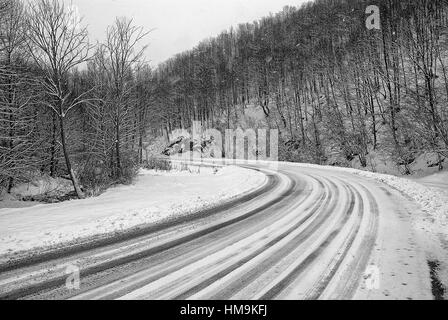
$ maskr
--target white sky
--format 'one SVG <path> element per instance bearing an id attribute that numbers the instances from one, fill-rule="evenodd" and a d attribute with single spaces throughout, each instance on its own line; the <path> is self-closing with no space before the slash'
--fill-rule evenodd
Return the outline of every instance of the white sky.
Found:
<path id="1" fill-rule="evenodd" d="M 133 19 L 135 24 L 143 27 L 148 31 L 154 29 L 148 36 L 146 41 L 149 46 L 146 53 L 147 58 L 153 66 L 169 58 L 175 54 L 192 48 L 202 40 L 217 35 L 222 31 L 240 23 L 251 22 L 269 14 L 279 12 L 285 5 L 298 6 L 309 1 L 303 0 L 64 0 L 68 3 L 72 2 L 78 9 L 80 15 L 84 17 L 83 23 L 88 25 L 91 41 L 103 40 L 108 25 L 112 24 L 116 16 L 126 16 Z"/>

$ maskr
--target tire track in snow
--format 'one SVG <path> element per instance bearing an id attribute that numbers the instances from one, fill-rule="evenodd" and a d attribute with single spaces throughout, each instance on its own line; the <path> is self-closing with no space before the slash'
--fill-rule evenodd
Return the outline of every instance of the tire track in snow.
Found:
<path id="1" fill-rule="evenodd" d="M 90 284 L 75 294 L 58 289 L 35 297 L 86 299 L 307 299 L 349 299 L 353 297 L 359 286 L 369 261 L 378 236 L 380 214 L 378 203 L 380 198 L 376 192 L 383 186 L 365 182 L 363 178 L 343 174 L 337 171 L 303 168 L 281 164 L 278 174 L 284 186 L 273 199 L 266 199 L 263 206 L 259 197 L 250 205 L 228 210 L 232 214 L 222 221 L 209 221 L 200 227 L 199 232 L 192 232 L 187 239 L 175 234 L 180 241 L 171 246 L 161 247 L 155 252 L 118 264 L 111 263 L 103 272 L 93 272 L 86 280 Z M 114 251 L 120 252 L 118 243 L 105 257 L 112 255 Z M 147 244 L 136 242 L 136 253 Z M 220 218 L 219 212 L 212 217 Z"/>
<path id="2" fill-rule="evenodd" d="M 160 245 L 147 249 L 147 244 L 133 251 L 116 256 L 114 246 L 110 249 L 109 244 L 115 245 L 118 240 L 118 249 L 122 244 L 121 239 L 110 239 L 105 248 L 99 247 L 99 256 L 103 255 L 102 250 L 109 251 L 108 255 L 115 256 L 110 259 L 103 259 L 100 263 L 95 262 L 81 269 L 80 276 L 84 277 L 124 264 L 150 256 L 189 242 L 225 227 L 248 219 L 265 209 L 277 203 L 292 193 L 295 185 L 286 178 L 268 173 L 270 181 L 267 185 L 251 194 L 222 205 L 215 209 L 211 209 L 196 215 L 186 224 L 191 224 L 202 218 L 210 218 L 207 214 L 216 215 L 224 211 L 229 211 L 238 204 L 244 207 L 249 199 L 253 198 L 259 202 L 252 209 L 218 223 L 212 223 L 202 229 L 166 242 Z M 68 260 L 60 262 L 62 260 L 53 258 L 56 253 L 50 253 L 42 256 L 32 257 L 26 261 L 20 261 L 15 265 L 7 265 L 0 272 L 0 299 L 15 299 L 55 287 L 61 284 L 65 284 L 66 276 L 64 272 L 66 265 L 77 265 L 81 262 L 76 255 Z M 126 240 L 129 236 L 131 242 L 144 243 L 146 236 L 140 234 L 144 231 L 138 230 L 135 240 L 130 234 L 126 234 Z M 159 226 L 154 227 L 150 226 L 146 229 L 150 236 L 156 231 L 162 231 Z M 274 190 L 278 189 L 273 200 L 265 196 Z M 67 248 L 62 255 L 63 258 L 71 252 L 72 248 Z M 94 253 L 99 244 L 95 242 L 91 245 Z M 175 228 L 181 223 L 176 220 L 170 228 Z M 87 250 L 81 254 L 90 258 L 89 254 L 91 250 Z M 268 200 L 263 202 L 257 198 L 264 197 Z M 79 246 L 75 246 L 74 252 L 81 250 Z M 34 267 L 31 271 L 27 270 L 29 266 Z M 53 270 L 53 275 L 47 276 Z M 185 218 L 180 220 L 184 222 Z"/>

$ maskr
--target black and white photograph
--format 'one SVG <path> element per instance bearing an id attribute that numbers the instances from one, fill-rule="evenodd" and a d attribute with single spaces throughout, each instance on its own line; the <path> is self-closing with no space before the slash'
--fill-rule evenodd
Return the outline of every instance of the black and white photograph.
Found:
<path id="1" fill-rule="evenodd" d="M 230 319 L 240 316 L 250 319 L 273 319 L 277 312 L 270 303 L 309 300 L 343 301 L 448 300 L 448 0 L 0 0 L 0 300 L 137 300 L 165 302 L 166 319 Z"/>

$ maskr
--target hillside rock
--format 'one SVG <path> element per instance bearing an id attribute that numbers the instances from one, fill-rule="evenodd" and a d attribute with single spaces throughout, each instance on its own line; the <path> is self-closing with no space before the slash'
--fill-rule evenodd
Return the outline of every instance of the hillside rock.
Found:
<path id="1" fill-rule="evenodd" d="M 163 150 L 162 154 L 166 156 L 173 156 L 173 155 L 186 153 L 191 151 L 200 153 L 204 157 L 214 157 L 216 156 L 213 151 L 213 147 L 215 146 L 214 138 L 212 137 L 209 138 L 193 139 L 184 136 L 180 136 L 175 139 Z"/>

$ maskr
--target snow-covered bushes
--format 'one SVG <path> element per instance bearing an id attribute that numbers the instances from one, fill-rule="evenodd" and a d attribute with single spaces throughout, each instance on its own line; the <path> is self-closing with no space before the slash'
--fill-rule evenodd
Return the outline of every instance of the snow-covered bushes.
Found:
<path id="1" fill-rule="evenodd" d="M 146 160 L 145 159 L 143 167 L 146 169 L 150 170 L 163 171 L 169 171 L 172 169 L 172 165 L 170 160 L 169 159 L 161 158 L 151 157 Z"/>

